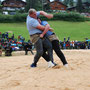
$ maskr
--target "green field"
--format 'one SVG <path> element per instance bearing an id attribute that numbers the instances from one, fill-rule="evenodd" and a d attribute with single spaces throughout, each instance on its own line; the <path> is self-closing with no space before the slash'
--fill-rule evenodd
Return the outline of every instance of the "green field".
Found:
<path id="1" fill-rule="evenodd" d="M 67 37 L 65 38 L 70 37 L 70 40 L 75 40 L 82 41 L 86 40 L 84 39 L 88 37 L 90 40 L 90 22 L 73 22 L 59 21 L 48 21 L 52 28 L 54 28 L 54 32 L 56 33 L 59 38 L 59 39 L 63 41 L 63 38 L 65 37 Z M 26 40 L 29 40 L 29 35 L 28 31 L 26 27 L 26 24 L 24 23 L 0 23 L 0 32 L 5 32 L 10 31 L 11 32 L 12 31 L 17 39 L 18 35 L 23 35 L 21 36 L 25 37 Z M 9 33 L 9 36 L 13 35 L 11 34 L 13 33 Z"/>

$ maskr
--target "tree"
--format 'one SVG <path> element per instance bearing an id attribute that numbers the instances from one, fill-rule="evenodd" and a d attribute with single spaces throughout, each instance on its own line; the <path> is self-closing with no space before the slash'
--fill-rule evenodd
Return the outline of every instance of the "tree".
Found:
<path id="1" fill-rule="evenodd" d="M 90 0 L 82 0 L 82 2 L 89 2 L 90 4 Z"/>
<path id="2" fill-rule="evenodd" d="M 29 6 L 29 0 L 26 0 L 25 12 L 26 11 L 27 13 L 30 7 Z"/>
<path id="3" fill-rule="evenodd" d="M 0 6 L 1 4 L 1 0 L 0 1 Z"/>
<path id="4" fill-rule="evenodd" d="M 42 6 L 43 8 L 41 9 L 45 11 L 50 10 L 50 0 L 42 0 Z"/>
<path id="5" fill-rule="evenodd" d="M 82 2 L 82 0 L 78 0 L 77 2 L 77 6 L 76 7 L 77 11 L 81 13 L 83 9 Z"/>
<path id="6" fill-rule="evenodd" d="M 35 9 L 38 10 L 42 10 L 42 0 L 36 0 L 36 2 Z"/>
<path id="7" fill-rule="evenodd" d="M 74 1 L 73 0 L 69 0 L 69 3 L 70 7 L 74 6 Z"/>
<path id="8" fill-rule="evenodd" d="M 65 0 L 62 2 L 66 5 L 70 4 L 69 3 L 69 0 Z"/>
<path id="9" fill-rule="evenodd" d="M 26 6 L 25 8 L 26 12 L 31 8 L 33 8 L 34 4 L 33 6 L 33 1 L 35 0 L 26 0 L 27 5 Z"/>
<path id="10" fill-rule="evenodd" d="M 25 8 L 26 12 L 31 8 L 33 8 L 37 10 L 41 10 L 42 8 L 42 3 L 41 5 L 42 1 L 43 0 L 26 0 L 26 2 L 27 4 Z"/>
<path id="11" fill-rule="evenodd" d="M 61 2 L 62 2 L 62 0 L 58 0 Z"/>
<path id="12" fill-rule="evenodd" d="M 1 14 L 2 10 L 1 0 L 0 1 L 0 12 Z"/>
<path id="13" fill-rule="evenodd" d="M 62 0 L 53 0 L 56 1 L 62 2 Z"/>

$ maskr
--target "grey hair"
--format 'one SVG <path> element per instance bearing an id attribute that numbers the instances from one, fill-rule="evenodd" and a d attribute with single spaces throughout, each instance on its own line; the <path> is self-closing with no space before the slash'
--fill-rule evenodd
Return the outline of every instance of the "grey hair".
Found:
<path id="1" fill-rule="evenodd" d="M 29 9 L 29 12 L 27 13 L 32 14 L 33 12 L 37 12 L 36 11 L 35 9 Z"/>

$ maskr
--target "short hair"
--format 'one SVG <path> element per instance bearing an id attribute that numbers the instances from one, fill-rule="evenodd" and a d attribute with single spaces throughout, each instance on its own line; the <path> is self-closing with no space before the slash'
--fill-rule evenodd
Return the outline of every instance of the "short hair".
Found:
<path id="1" fill-rule="evenodd" d="M 35 9 L 29 9 L 29 12 L 27 13 L 32 14 L 33 12 L 37 12 L 36 11 Z"/>

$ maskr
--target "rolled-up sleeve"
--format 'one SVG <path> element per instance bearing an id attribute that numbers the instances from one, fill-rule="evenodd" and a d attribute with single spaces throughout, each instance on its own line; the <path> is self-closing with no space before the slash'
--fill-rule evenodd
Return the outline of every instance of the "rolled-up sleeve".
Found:
<path id="1" fill-rule="evenodd" d="M 41 16 L 40 15 L 40 11 L 37 12 L 37 17 Z"/>

